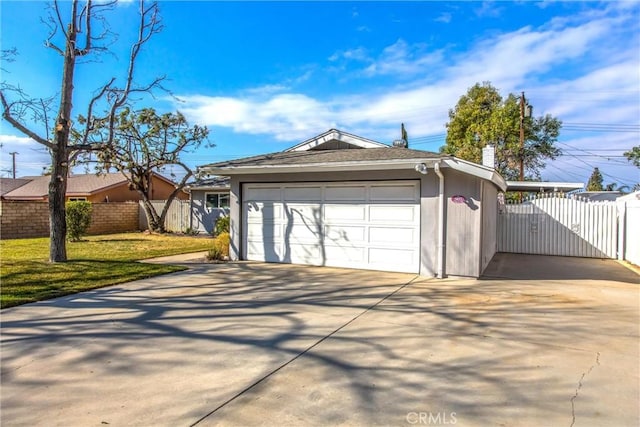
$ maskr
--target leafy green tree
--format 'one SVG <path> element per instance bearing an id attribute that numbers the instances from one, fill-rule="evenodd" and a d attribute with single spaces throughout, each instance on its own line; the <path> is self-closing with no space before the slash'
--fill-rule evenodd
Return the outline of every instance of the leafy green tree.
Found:
<path id="1" fill-rule="evenodd" d="M 97 153 L 97 160 L 85 155 L 84 162 L 96 162 L 97 173 L 107 172 L 110 168 L 114 168 L 125 176 L 131 188 L 140 194 L 150 230 L 156 232 L 165 232 L 165 218 L 171 203 L 186 184 L 193 172 L 181 159 L 181 154 L 197 148 L 208 138 L 208 129 L 197 125 L 191 126 L 180 112 L 174 113 L 159 114 L 152 108 L 144 108 L 137 112 L 125 107 L 112 122 L 91 118 L 93 130 L 92 139 L 100 140 L 112 133 L 114 143 Z M 154 172 L 162 172 L 172 165 L 184 169 L 184 175 L 168 198 L 162 211 L 158 213 L 152 203 L 152 180 Z M 87 118 L 80 116 L 77 121 L 82 124 L 88 122 Z"/>
<path id="2" fill-rule="evenodd" d="M 71 201 L 66 203 L 66 222 L 69 240 L 74 241 L 81 241 L 82 236 L 86 235 L 88 229 L 91 223 L 92 213 L 92 203 L 85 201 Z"/>
<path id="3" fill-rule="evenodd" d="M 601 173 L 597 167 L 596 167 L 590 177 L 587 184 L 586 189 L 588 191 L 604 191 L 603 181 L 603 177 Z"/>
<path id="4" fill-rule="evenodd" d="M 637 167 L 640 168 L 640 146 L 634 146 L 636 147 L 632 147 L 629 151 L 623 153 L 625 157 Z"/>
<path id="5" fill-rule="evenodd" d="M 455 108 L 449 110 L 449 121 L 446 125 L 447 129 L 446 144 L 441 148 L 441 152 L 480 164 L 482 157 L 482 148 L 489 143 L 496 147 L 496 168 L 506 180 L 518 180 L 520 172 L 520 159 L 524 160 L 525 179 L 539 179 L 545 160 L 554 159 L 562 152 L 555 146 L 562 124 L 560 120 L 550 115 L 535 117 L 524 117 L 524 148 L 520 148 L 520 110 L 519 97 L 511 93 L 504 100 L 498 90 L 488 82 L 474 84 L 459 100 Z"/>
<path id="6" fill-rule="evenodd" d="M 626 185 L 618 185 L 620 184 L 613 182 L 615 183 L 610 183 L 605 186 L 605 191 L 618 191 L 624 194 L 628 193 L 630 190 L 630 186 Z"/>

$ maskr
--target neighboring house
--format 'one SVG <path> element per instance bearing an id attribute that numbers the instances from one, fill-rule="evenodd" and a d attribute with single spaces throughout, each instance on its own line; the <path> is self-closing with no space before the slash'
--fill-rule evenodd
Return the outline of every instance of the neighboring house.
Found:
<path id="1" fill-rule="evenodd" d="M 213 234 L 215 223 L 219 217 L 229 215 L 229 200 L 230 196 L 229 192 L 230 188 L 229 184 L 230 180 L 228 177 L 223 177 L 216 176 L 205 179 L 200 179 L 184 188 L 190 193 L 191 215 L 191 229 L 197 231 Z"/>
<path id="2" fill-rule="evenodd" d="M 130 189 L 127 179 L 120 173 L 110 173 L 105 175 L 87 174 L 72 175 L 68 179 L 66 197 L 68 201 L 81 200 L 92 202 L 112 202 L 137 201 L 141 199 L 137 191 Z M 21 201 L 47 201 L 50 176 L 40 176 L 21 186 L 7 193 L 2 197 L 6 200 Z M 154 174 L 152 181 L 152 200 L 166 200 L 175 188 L 175 184 L 168 179 L 158 174 Z M 188 195 L 182 191 L 176 196 L 180 199 L 187 199 Z"/>
<path id="3" fill-rule="evenodd" d="M 4 199 L 4 195 L 30 182 L 34 177 L 27 177 L 25 178 L 16 178 L 18 179 L 10 178 L 0 178 L 0 198 Z"/>
<path id="4" fill-rule="evenodd" d="M 623 193 L 619 191 L 583 191 L 581 192 L 572 193 L 572 194 L 583 199 L 591 201 L 614 201 L 623 195 Z"/>
<path id="5" fill-rule="evenodd" d="M 506 190 L 506 182 L 494 169 L 437 153 L 390 146 L 333 129 L 282 152 L 204 165 L 198 168 L 200 175 L 230 176 L 231 259 L 318 265 L 416 273 L 426 276 L 456 275 L 478 277 L 489 263 L 496 250 L 497 193 Z"/>
<path id="6" fill-rule="evenodd" d="M 507 181 L 507 191 L 531 193 L 555 193 L 562 192 L 564 193 L 572 191 L 584 189 L 584 183 L 568 182 L 556 182 L 534 181 Z"/>

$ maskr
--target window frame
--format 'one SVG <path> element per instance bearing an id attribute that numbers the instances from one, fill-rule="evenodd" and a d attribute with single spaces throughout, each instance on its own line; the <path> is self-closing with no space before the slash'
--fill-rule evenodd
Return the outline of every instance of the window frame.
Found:
<path id="1" fill-rule="evenodd" d="M 210 212 L 214 209 L 228 209 L 230 206 L 230 194 L 227 192 L 204 192 L 204 206 L 206 211 Z M 215 196 L 217 206 L 210 206 L 209 200 L 209 196 Z M 224 202 L 226 198 L 226 207 Z M 213 205 L 213 203 L 210 204 Z"/>

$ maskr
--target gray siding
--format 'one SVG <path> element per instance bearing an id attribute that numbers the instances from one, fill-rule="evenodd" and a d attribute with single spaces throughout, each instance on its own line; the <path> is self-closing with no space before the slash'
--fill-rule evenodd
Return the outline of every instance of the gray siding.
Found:
<path id="1" fill-rule="evenodd" d="M 191 194 L 191 228 L 200 232 L 212 234 L 214 229 L 215 222 L 219 217 L 229 215 L 229 209 L 215 209 L 207 210 L 205 204 L 205 193 L 218 193 L 222 194 L 226 193 L 225 191 L 201 190 L 192 189 Z"/>
<path id="2" fill-rule="evenodd" d="M 446 230 L 446 267 L 445 271 L 447 275 L 478 277 L 479 275 L 481 209 L 480 192 L 480 179 L 449 169 L 444 169 L 445 180 L 446 212 L 447 221 Z M 451 198 L 457 195 L 466 197 L 466 203 L 454 203 Z"/>
<path id="3" fill-rule="evenodd" d="M 477 277 L 495 251 L 495 186 L 487 181 L 484 185 L 486 191 L 481 190 L 481 179 L 447 168 L 442 168 L 445 179 L 445 216 L 447 225 L 445 231 L 445 274 L 464 276 Z M 435 276 L 437 272 L 438 254 L 438 179 L 431 169 L 427 175 L 421 175 L 411 169 L 404 171 L 366 171 L 319 173 L 284 173 L 261 175 L 231 176 L 230 218 L 231 240 L 230 255 L 233 260 L 241 259 L 242 249 L 241 227 L 242 219 L 241 192 L 243 183 L 315 182 L 358 181 L 417 179 L 421 180 L 421 257 L 420 274 L 424 276 Z M 489 203 L 492 207 L 483 217 L 481 199 L 483 195 L 490 198 Z M 466 204 L 453 203 L 450 198 L 455 195 L 463 195 L 467 200 Z M 486 227 L 483 239 L 480 227 Z"/>
<path id="4" fill-rule="evenodd" d="M 497 249 L 497 225 L 498 205 L 497 201 L 498 189 L 490 183 L 482 182 L 482 218 L 481 241 L 481 250 L 480 269 L 479 273 L 481 274 L 494 256 Z"/>

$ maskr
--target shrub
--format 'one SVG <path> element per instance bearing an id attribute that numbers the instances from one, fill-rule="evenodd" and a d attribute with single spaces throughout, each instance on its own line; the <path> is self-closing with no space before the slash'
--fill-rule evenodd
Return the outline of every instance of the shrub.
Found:
<path id="1" fill-rule="evenodd" d="M 184 234 L 191 236 L 196 236 L 201 232 L 197 229 L 191 228 L 192 227 L 187 227 L 184 232 Z"/>
<path id="2" fill-rule="evenodd" d="M 92 209 L 92 205 L 90 202 L 82 201 L 72 201 L 66 203 L 66 214 L 67 234 L 70 241 L 80 241 L 83 235 L 85 235 L 91 223 Z"/>
<path id="3" fill-rule="evenodd" d="M 230 237 L 228 232 L 224 232 L 219 235 L 213 240 L 213 248 L 209 250 L 207 255 L 207 259 L 212 260 L 224 260 L 228 259 L 229 255 L 229 251 Z"/>
<path id="4" fill-rule="evenodd" d="M 217 219 L 215 223 L 215 227 L 214 234 L 217 236 L 223 233 L 229 233 L 230 229 L 230 218 L 227 216 L 222 216 Z"/>

